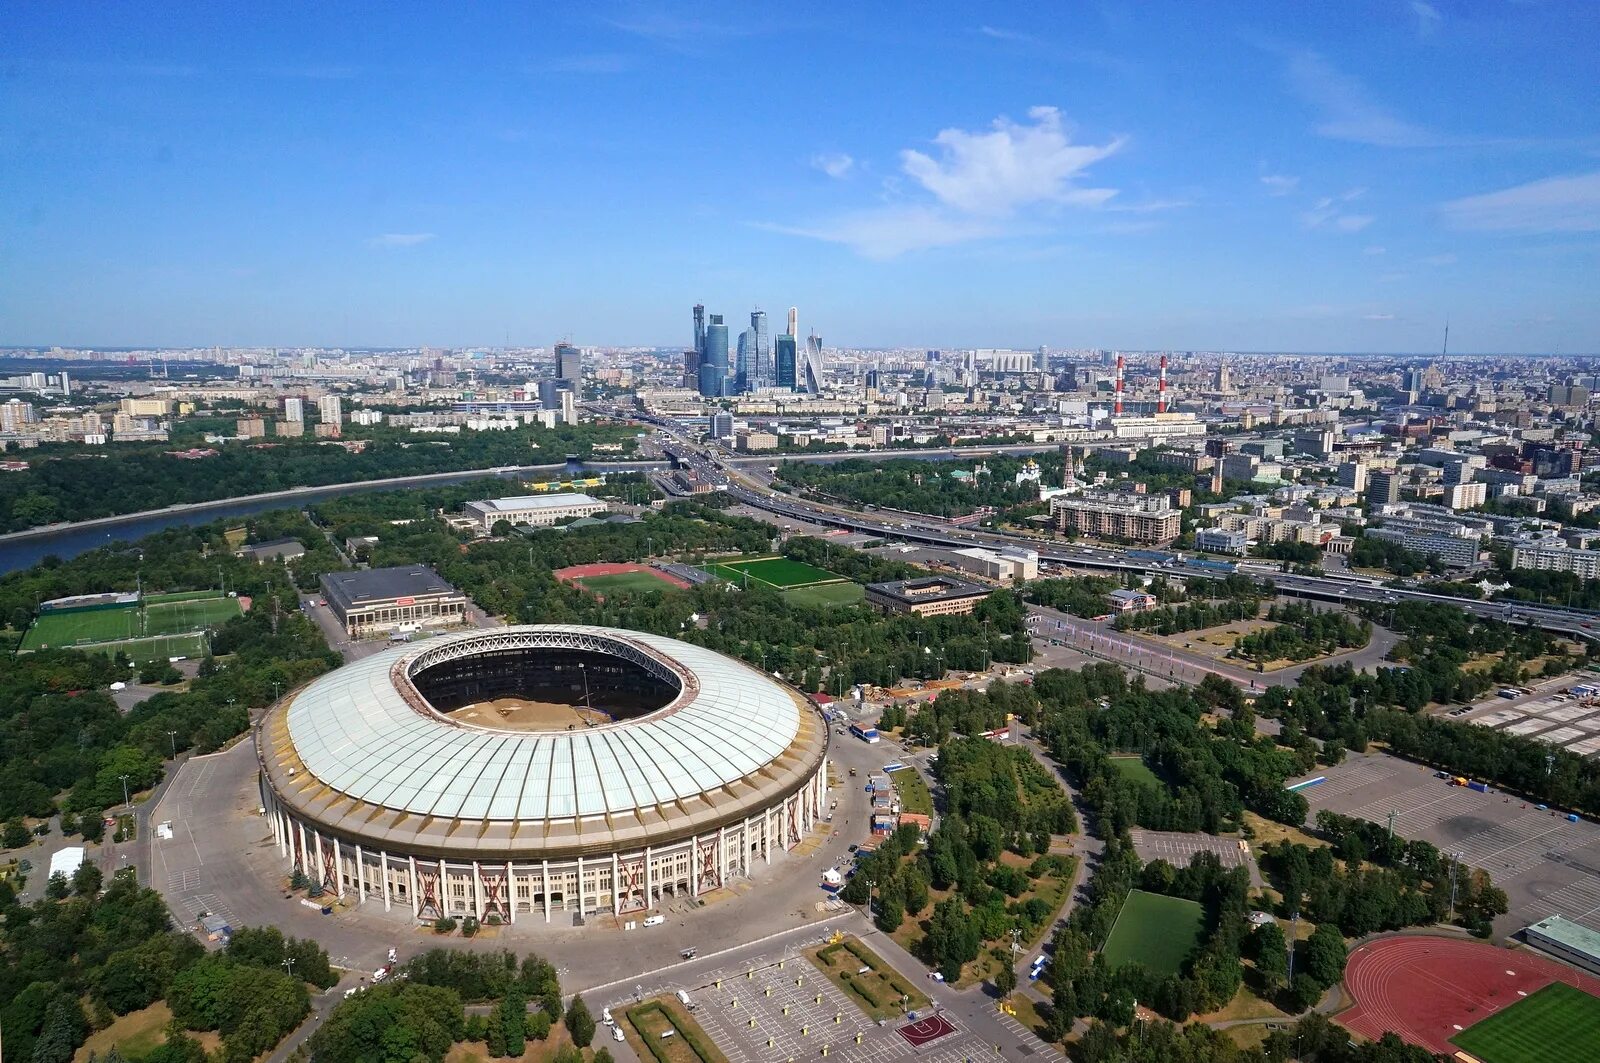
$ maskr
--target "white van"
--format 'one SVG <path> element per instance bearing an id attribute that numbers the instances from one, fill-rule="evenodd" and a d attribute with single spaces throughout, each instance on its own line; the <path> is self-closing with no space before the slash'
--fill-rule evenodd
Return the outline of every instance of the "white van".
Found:
<path id="1" fill-rule="evenodd" d="M 676 992 L 676 997 L 680 1004 L 691 1010 L 695 1009 L 695 1005 L 688 993 L 681 989 Z"/>
<path id="2" fill-rule="evenodd" d="M 665 922 L 664 916 L 658 915 L 654 915 L 644 919 L 642 925 L 645 927 L 651 927 L 660 925 Z"/>
<path id="3" fill-rule="evenodd" d="M 621 1042 L 625 1040 L 625 1035 L 621 1026 L 619 1025 L 612 1025 L 612 1036 L 614 1041 Z"/>

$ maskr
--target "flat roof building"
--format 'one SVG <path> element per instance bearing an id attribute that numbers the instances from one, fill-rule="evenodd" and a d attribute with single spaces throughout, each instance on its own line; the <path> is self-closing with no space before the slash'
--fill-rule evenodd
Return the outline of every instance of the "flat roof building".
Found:
<path id="1" fill-rule="evenodd" d="M 503 520 L 513 525 L 552 525 L 563 519 L 590 516 L 605 510 L 606 504 L 584 493 L 563 492 L 551 494 L 512 497 L 470 502 L 463 507 L 463 513 L 473 518 L 479 523 L 484 534 L 489 534 L 497 523 Z"/>
<path id="2" fill-rule="evenodd" d="M 1181 531 L 1181 514 L 1165 496 L 1128 492 L 1085 492 L 1078 496 L 1059 496 L 1051 500 L 1052 515 L 1060 532 L 1074 531 L 1091 537 L 1120 539 L 1134 542 L 1164 544 L 1176 539 Z"/>
<path id="3" fill-rule="evenodd" d="M 868 604 L 885 612 L 910 614 L 921 616 L 970 614 L 978 604 L 992 592 L 990 588 L 943 576 L 931 576 L 897 581 L 870 584 L 866 585 L 866 600 Z"/>
<path id="4" fill-rule="evenodd" d="M 1600 974 L 1600 934 L 1576 922 L 1554 915 L 1525 928 L 1523 936 L 1529 944 L 1540 950 L 1592 973 Z"/>
<path id="5" fill-rule="evenodd" d="M 321 577 L 321 586 L 329 608 L 350 636 L 355 637 L 374 631 L 444 624 L 459 624 L 465 621 L 466 597 L 425 564 L 327 573 Z"/>

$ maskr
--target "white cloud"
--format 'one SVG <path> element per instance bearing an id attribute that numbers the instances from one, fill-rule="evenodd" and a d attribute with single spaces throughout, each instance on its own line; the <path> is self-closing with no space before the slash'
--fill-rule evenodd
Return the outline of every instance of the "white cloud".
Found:
<path id="1" fill-rule="evenodd" d="M 1028 43 L 1035 43 L 1037 39 L 1031 35 L 1017 31 L 986 25 L 981 25 L 978 31 L 982 35 L 999 40 Z"/>
<path id="2" fill-rule="evenodd" d="M 1410 8 L 1417 20 L 1417 28 L 1419 35 L 1424 37 L 1431 36 L 1442 24 L 1443 18 L 1440 12 L 1433 5 L 1422 0 L 1411 0 Z"/>
<path id="3" fill-rule="evenodd" d="M 1338 197 L 1322 197 L 1315 202 L 1312 208 L 1300 215 L 1301 222 L 1307 229 L 1334 229 L 1341 232 L 1354 233 L 1366 228 L 1375 220 L 1372 215 L 1343 213 L 1340 203 L 1357 197 L 1362 190 L 1355 190 L 1353 194 L 1348 192 Z"/>
<path id="4" fill-rule="evenodd" d="M 810 160 L 810 164 L 830 177 L 837 179 L 843 179 L 851 173 L 856 162 L 850 155 L 840 152 L 815 154 Z"/>
<path id="5" fill-rule="evenodd" d="M 999 226 L 985 220 L 956 217 L 938 209 L 925 206 L 897 206 L 848 214 L 816 226 L 804 227 L 761 225 L 765 229 L 846 245 L 865 257 L 875 259 L 890 259 L 905 253 L 961 243 L 1002 234 Z"/>
<path id="6" fill-rule="evenodd" d="M 368 241 L 370 246 L 390 249 L 414 247 L 433 240 L 436 234 L 430 233 L 388 233 L 372 237 Z"/>
<path id="7" fill-rule="evenodd" d="M 1295 191 L 1299 184 L 1300 178 L 1296 176 L 1280 175 L 1265 175 L 1260 178 L 1261 183 L 1266 186 L 1267 193 L 1274 196 L 1287 195 Z"/>
<path id="8" fill-rule="evenodd" d="M 900 153 L 902 174 L 884 177 L 881 186 L 884 205 L 802 225 L 760 224 L 760 228 L 847 245 L 866 258 L 887 259 L 909 252 L 1022 233 L 1029 227 L 1024 213 L 1037 217 L 1063 205 L 1148 214 L 1187 205 L 1187 201 L 1154 199 L 1125 206 L 1108 207 L 1116 189 L 1084 187 L 1079 181 L 1089 166 L 1119 151 L 1125 141 L 1119 138 L 1102 145 L 1074 144 L 1056 107 L 1036 107 L 1028 112 L 1029 123 L 1023 125 L 1001 117 L 987 130 L 944 129 L 933 140 L 938 155 L 908 149 Z M 849 156 L 817 155 L 811 163 L 832 176 L 842 177 L 856 168 Z M 1136 231 L 1147 231 L 1149 224 L 1139 224 Z"/>
<path id="9" fill-rule="evenodd" d="M 1434 147 L 1452 142 L 1437 133 L 1408 122 L 1373 100 L 1361 81 L 1338 70 L 1316 53 L 1307 51 L 1292 54 L 1286 72 L 1295 93 L 1321 112 L 1314 131 L 1327 138 L 1388 147 Z"/>
<path id="10" fill-rule="evenodd" d="M 1370 321 L 1391 321 L 1395 319 L 1395 315 L 1390 313 L 1371 313 L 1364 316 L 1363 320 Z"/>
<path id="11" fill-rule="evenodd" d="M 1442 204 L 1441 211 L 1446 223 L 1455 229 L 1525 233 L 1587 232 L 1600 231 L 1600 172 L 1542 179 L 1495 192 L 1462 198 Z"/>
<path id="12" fill-rule="evenodd" d="M 1378 256 L 1385 255 L 1387 252 L 1385 247 L 1375 245 L 1371 245 L 1363 249 L 1363 254 L 1369 256 Z"/>
<path id="13" fill-rule="evenodd" d="M 903 170 L 946 205 L 966 213 L 997 217 L 1008 216 L 1019 207 L 1043 202 L 1099 207 L 1116 194 L 1113 189 L 1079 187 L 1072 180 L 1094 163 L 1116 153 L 1125 143 L 1120 137 L 1100 146 L 1072 144 L 1056 107 L 1035 107 L 1028 112 L 1033 125 L 1018 125 L 1005 118 L 997 119 L 991 131 L 975 132 L 952 128 L 941 131 L 933 140 L 943 151 L 939 161 L 917 150 L 901 152 Z"/>

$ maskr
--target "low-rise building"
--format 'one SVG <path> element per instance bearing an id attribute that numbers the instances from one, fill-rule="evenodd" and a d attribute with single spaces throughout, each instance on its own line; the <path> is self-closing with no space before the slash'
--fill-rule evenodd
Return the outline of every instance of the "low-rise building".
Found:
<path id="1" fill-rule="evenodd" d="M 1578 549 L 1570 547 L 1558 539 L 1547 539 L 1529 543 L 1519 543 L 1513 547 L 1512 568 L 1542 571 L 1570 572 L 1583 579 L 1600 578 L 1600 550 Z"/>
<path id="2" fill-rule="evenodd" d="M 1106 597 L 1111 611 L 1120 613 L 1139 612 L 1153 610 L 1159 606 L 1159 600 L 1153 595 L 1143 591 L 1127 589 L 1118 589 L 1110 592 Z"/>
<path id="3" fill-rule="evenodd" d="M 463 506 L 463 513 L 476 518 L 484 534 L 490 534 L 497 523 L 504 520 L 513 526 L 526 525 L 552 525 L 563 519 L 590 516 L 605 510 L 605 503 L 586 494 L 562 492 L 553 494 L 511 497 L 470 502 Z"/>
<path id="4" fill-rule="evenodd" d="M 1243 531 L 1227 530 L 1220 528 L 1208 528 L 1195 531 L 1195 542 L 1198 549 L 1210 552 L 1241 555 L 1246 552 L 1248 537 Z"/>
<path id="5" fill-rule="evenodd" d="M 358 637 L 371 631 L 439 624 L 460 624 L 466 619 L 466 597 L 425 564 L 375 569 L 326 573 L 321 578 L 321 587 L 329 608 L 350 636 Z"/>
<path id="6" fill-rule="evenodd" d="M 990 588 L 944 576 L 931 576 L 866 585 L 865 591 L 867 604 L 886 612 L 924 616 L 969 614 L 992 592 Z"/>
<path id="7" fill-rule="evenodd" d="M 998 551 L 975 547 L 952 551 L 948 558 L 953 566 L 991 580 L 1002 581 L 1023 581 L 1036 579 L 1038 575 L 1038 552 L 1017 547 L 1002 547 Z"/>

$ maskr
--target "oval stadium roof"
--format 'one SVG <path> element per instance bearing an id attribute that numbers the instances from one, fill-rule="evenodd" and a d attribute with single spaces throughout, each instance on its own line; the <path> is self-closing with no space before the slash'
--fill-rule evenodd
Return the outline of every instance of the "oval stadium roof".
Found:
<path id="1" fill-rule="evenodd" d="M 698 798 L 756 774 L 784 753 L 800 733 L 803 706 L 781 685 L 756 670 L 716 652 L 673 639 L 632 631 L 572 625 L 544 625 L 465 632 L 376 653 L 316 679 L 294 697 L 286 712 L 287 733 L 305 769 L 324 784 L 356 800 L 425 817 L 514 821 L 576 819 L 629 813 Z M 395 684 L 411 660 L 460 644 L 570 645 L 567 639 L 587 637 L 641 647 L 696 677 L 699 689 L 686 688 L 671 708 L 637 719 L 572 731 L 511 732 L 457 724 L 414 704 Z"/>

